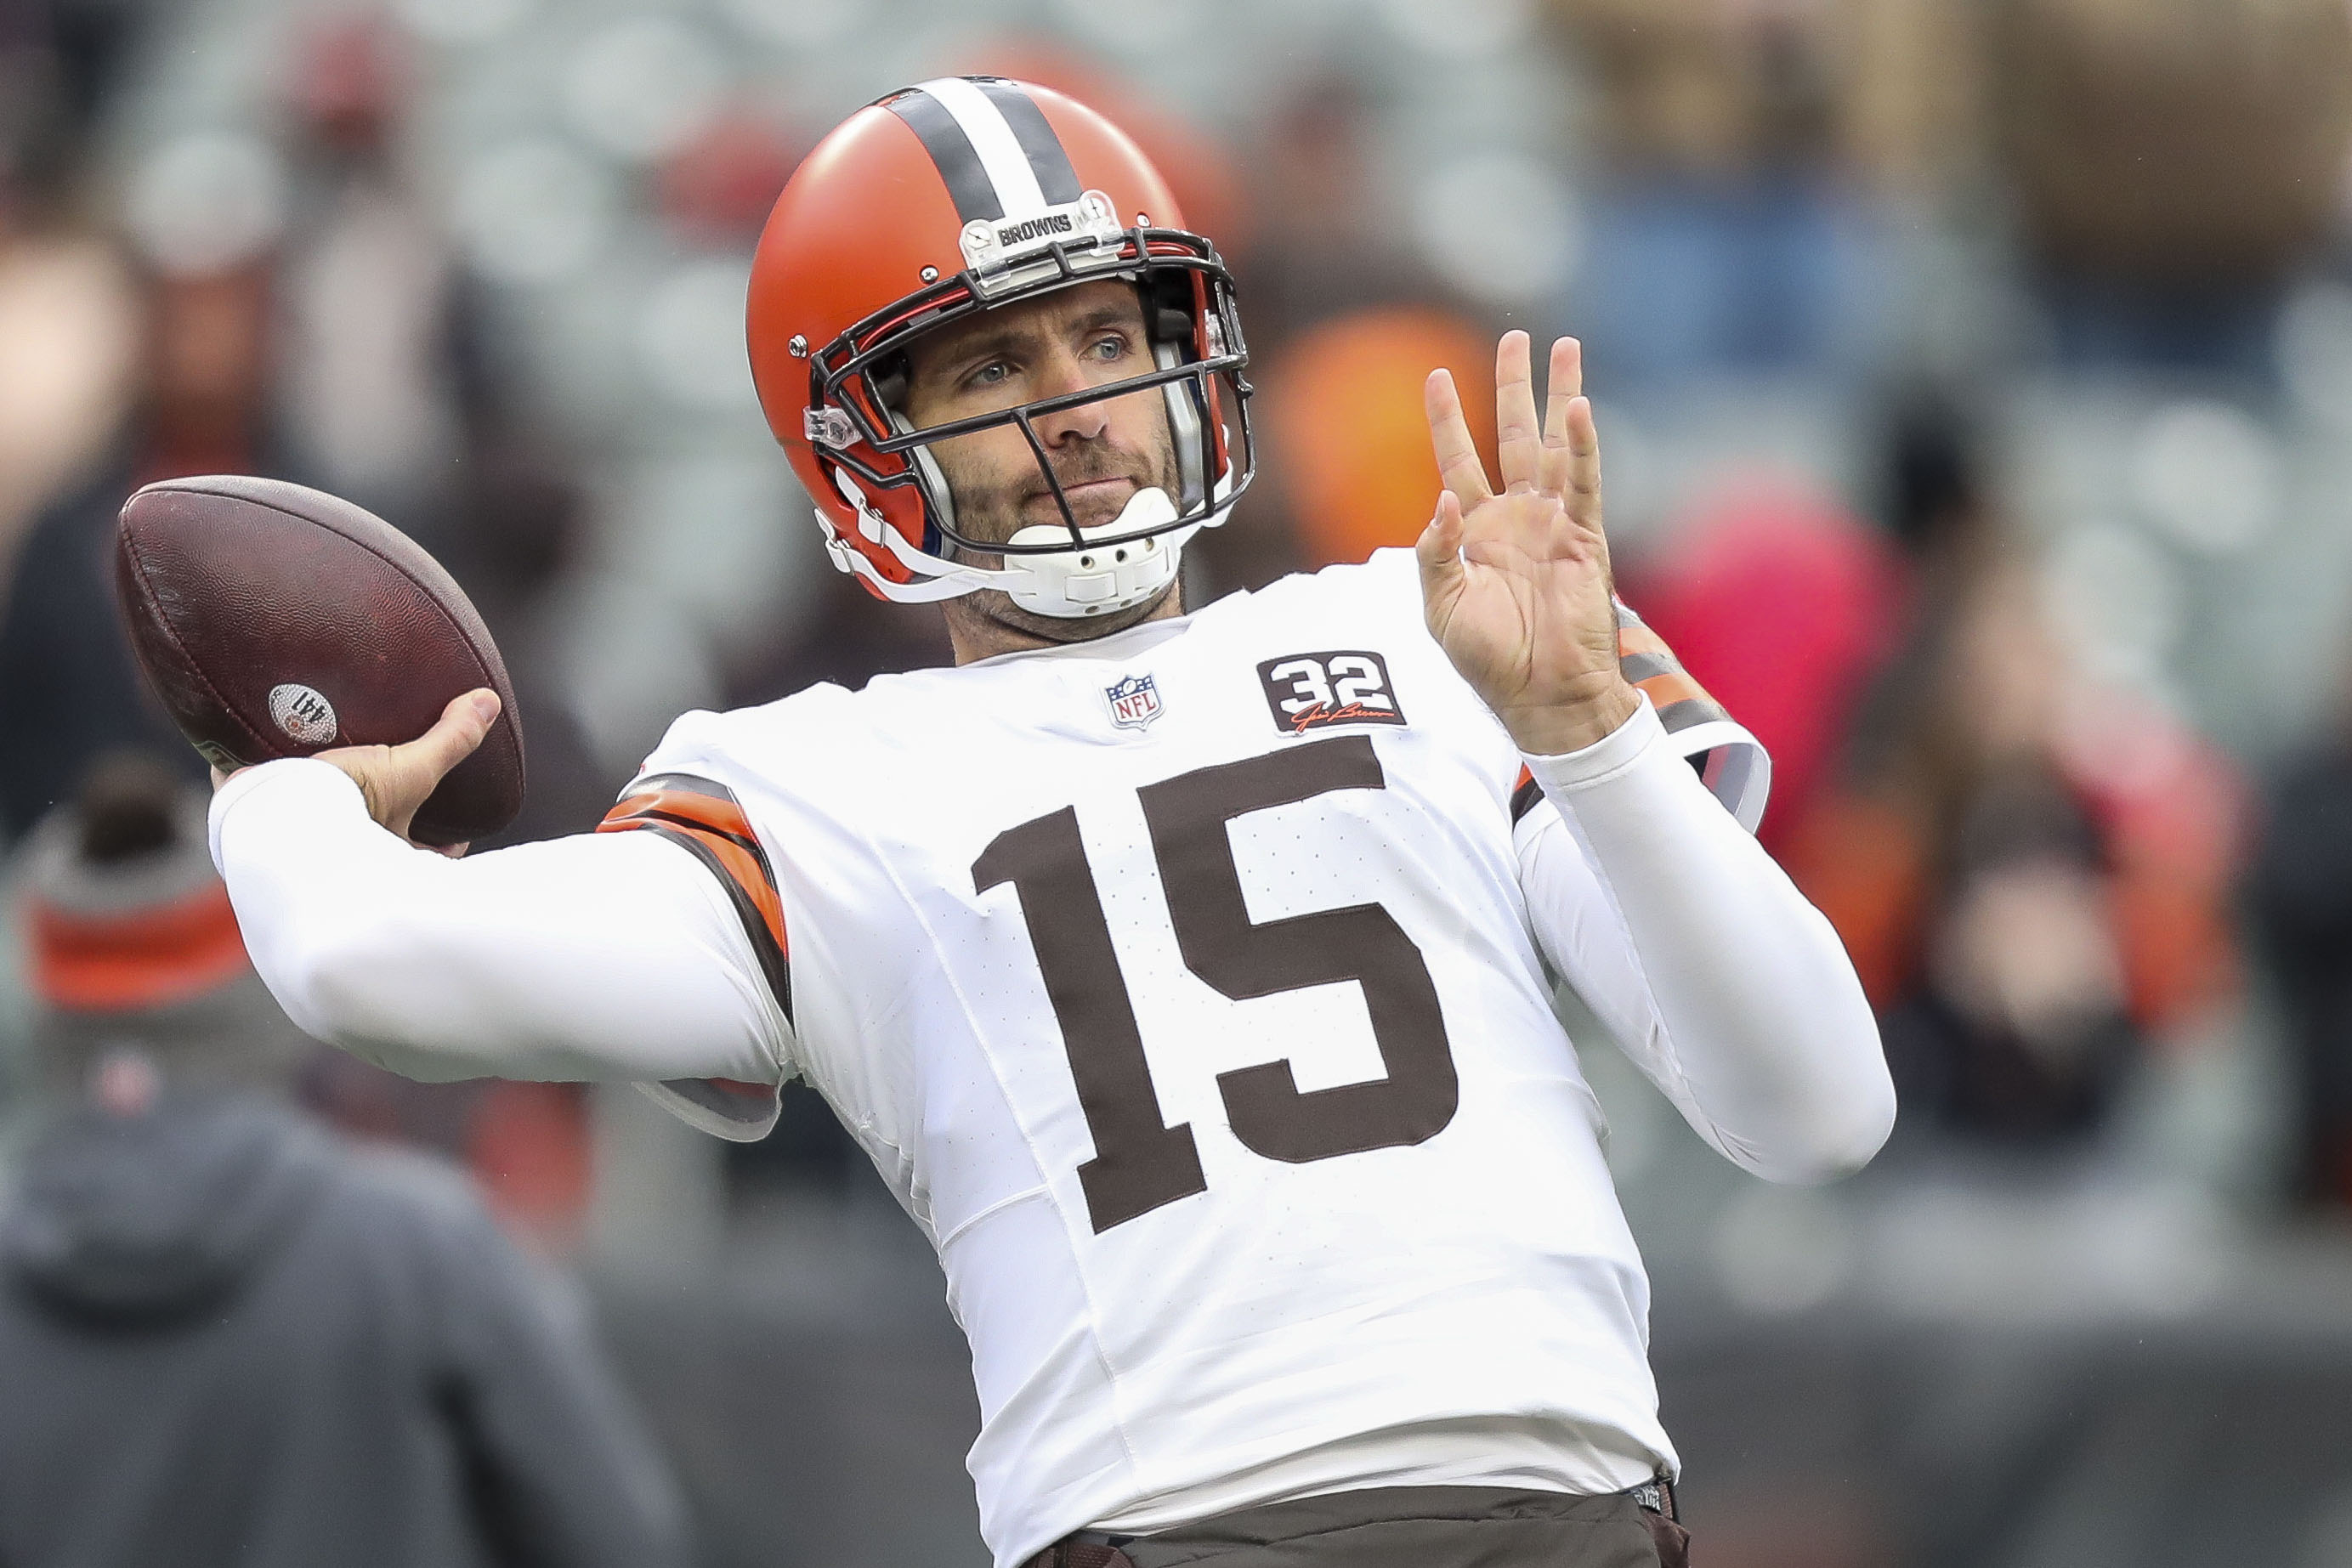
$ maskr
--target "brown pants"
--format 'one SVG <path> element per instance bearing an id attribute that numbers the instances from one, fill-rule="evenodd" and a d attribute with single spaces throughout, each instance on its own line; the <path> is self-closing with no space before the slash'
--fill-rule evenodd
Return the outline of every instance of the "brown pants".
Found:
<path id="1" fill-rule="evenodd" d="M 1620 1495 L 1593 1497 L 1482 1487 L 1410 1487 L 1347 1491 L 1245 1510 L 1181 1528 L 1118 1542 L 1116 1554 L 1097 1537 L 1076 1537 L 1032 1559 L 1027 1568 L 1688 1568 L 1687 1534 L 1678 1525 Z"/>

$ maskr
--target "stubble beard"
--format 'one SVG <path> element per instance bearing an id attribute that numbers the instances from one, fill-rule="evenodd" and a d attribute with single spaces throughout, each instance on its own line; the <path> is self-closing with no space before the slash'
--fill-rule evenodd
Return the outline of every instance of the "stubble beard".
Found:
<path id="1" fill-rule="evenodd" d="M 992 626 L 1034 642 L 1074 644 L 1122 631 L 1161 614 L 1173 596 L 1181 601 L 1181 581 L 1174 580 L 1144 602 L 1097 617 L 1048 616 L 1023 608 L 1003 590 L 981 588 L 942 603 L 950 620 Z M 1037 486 L 1034 476 L 985 489 L 960 480 L 942 455 L 941 470 L 955 498 L 957 530 L 971 538 L 1002 542 L 1034 521 L 1061 520 L 1048 496 L 1045 518 L 1026 516 Z M 1106 478 L 1129 478 L 1139 488 L 1158 486 L 1174 500 L 1180 490 L 1171 434 L 1163 428 L 1155 430 L 1150 454 L 1130 454 L 1104 443 L 1055 475 L 1065 486 Z M 1094 528 L 1114 520 L 1134 492 L 1109 508 L 1091 508 L 1074 503 L 1072 511 L 1082 527 Z M 1001 568 L 1004 557 L 957 545 L 953 554 L 959 561 L 987 568 Z"/>

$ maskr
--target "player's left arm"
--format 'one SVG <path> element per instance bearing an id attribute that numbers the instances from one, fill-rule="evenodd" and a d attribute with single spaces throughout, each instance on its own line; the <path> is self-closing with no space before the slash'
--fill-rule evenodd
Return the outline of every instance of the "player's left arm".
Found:
<path id="1" fill-rule="evenodd" d="M 1654 706 L 1625 679 L 1601 514 L 1598 440 L 1573 340 L 1552 350 L 1548 417 L 1538 423 L 1527 336 L 1511 332 L 1497 351 L 1502 492 L 1490 487 L 1448 374 L 1431 377 L 1427 413 L 1446 490 L 1418 547 L 1427 624 L 1458 671 L 1505 725 L 1560 824 L 1549 854 L 1523 853 L 1523 884 L 1547 954 L 1616 1031 L 1622 1043 L 1709 1142 L 1745 1167 L 1776 1180 L 1822 1179 L 1864 1164 L 1892 1129 L 1894 1097 L 1874 1019 L 1835 932 L 1708 789 L 1669 740 Z"/>

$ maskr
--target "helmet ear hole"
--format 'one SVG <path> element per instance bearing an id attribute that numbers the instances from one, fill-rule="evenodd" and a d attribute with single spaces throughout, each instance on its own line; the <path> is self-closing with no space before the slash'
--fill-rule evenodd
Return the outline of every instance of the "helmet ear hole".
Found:
<path id="1" fill-rule="evenodd" d="M 888 410 L 903 415 L 909 384 L 910 368 L 908 357 L 903 351 L 880 359 L 866 372 L 867 382 L 877 399 Z"/>
<path id="2" fill-rule="evenodd" d="M 1154 345 L 1172 345 L 1179 349 L 1183 360 L 1193 359 L 1196 332 L 1190 276 L 1180 272 L 1161 272 L 1150 275 L 1144 286 L 1147 329 Z"/>

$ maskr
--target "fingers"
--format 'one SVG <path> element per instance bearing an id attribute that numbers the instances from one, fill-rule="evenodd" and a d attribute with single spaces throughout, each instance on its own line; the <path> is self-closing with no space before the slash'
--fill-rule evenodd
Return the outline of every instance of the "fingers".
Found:
<path id="1" fill-rule="evenodd" d="M 1564 495 L 1570 482 L 1568 433 L 1570 404 L 1582 394 L 1580 342 L 1570 336 L 1556 340 L 1550 350 L 1547 382 L 1548 388 L 1538 488 Z"/>
<path id="2" fill-rule="evenodd" d="M 1425 413 L 1430 427 L 1433 451 L 1444 487 L 1455 497 L 1460 506 L 1475 506 L 1493 494 L 1465 416 L 1451 373 L 1442 369 L 1433 371 L 1424 387 Z"/>
<path id="3" fill-rule="evenodd" d="M 1523 493 L 1538 488 L 1545 447 L 1543 433 L 1538 424 L 1532 378 L 1530 337 L 1524 331 L 1512 330 L 1499 339 L 1496 354 L 1496 375 L 1499 466 L 1505 494 Z"/>
<path id="4" fill-rule="evenodd" d="M 425 737 L 389 749 L 387 787 L 383 800 L 387 812 L 386 827 L 406 837 L 415 813 L 446 775 L 479 747 L 500 709 L 500 701 L 495 693 L 483 687 L 454 698 Z"/>
<path id="5" fill-rule="evenodd" d="M 1416 542 L 1416 552 L 1424 571 L 1452 563 L 1458 566 L 1458 553 L 1464 530 L 1463 513 L 1460 500 L 1451 490 L 1441 491 L 1435 514 Z"/>
<path id="6" fill-rule="evenodd" d="M 454 698 L 426 734 L 415 741 L 392 748 L 393 764 L 402 772 L 429 780 L 427 790 L 480 745 L 499 711 L 500 702 L 495 693 L 484 687 Z"/>
<path id="7" fill-rule="evenodd" d="M 1601 477 L 1598 434 L 1590 400 L 1580 396 L 1571 399 L 1565 412 L 1566 480 L 1559 492 L 1572 517 L 1582 526 L 1596 530 L 1601 527 Z"/>
<path id="8" fill-rule="evenodd" d="M 373 821 L 405 838 L 416 811 L 446 774 L 481 744 L 500 709 L 497 694 L 484 687 L 452 699 L 431 728 L 417 739 L 400 746 L 337 748 L 317 754 L 319 758 L 342 769 L 360 786 Z"/>
<path id="9" fill-rule="evenodd" d="M 1445 609 L 1460 592 L 1464 570 L 1460 551 L 1465 530 L 1461 500 L 1453 491 L 1441 492 L 1436 513 L 1417 541 L 1415 549 L 1422 579 L 1425 606 L 1434 621 L 1443 621 Z"/>

